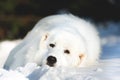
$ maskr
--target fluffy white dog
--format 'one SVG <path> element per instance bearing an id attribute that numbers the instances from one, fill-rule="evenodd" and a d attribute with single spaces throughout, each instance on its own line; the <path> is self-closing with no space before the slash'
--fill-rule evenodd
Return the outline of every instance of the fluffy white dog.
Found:
<path id="1" fill-rule="evenodd" d="M 39 21 L 36 25 L 31 32 L 28 33 L 28 34 L 20 45 L 17 46 L 10 54 L 6 62 L 4 67 L 7 69 L 14 69 L 19 66 L 23 66 L 27 63 L 30 62 L 34 62 L 41 66 L 42 65 L 47 65 L 51 67 L 61 67 L 59 66 L 66 67 L 87 67 L 96 64 L 100 54 L 100 40 L 98 34 L 98 33 L 95 28 L 92 24 L 82 19 L 77 17 L 70 14 L 61 14 L 57 15 L 49 16 Z"/>

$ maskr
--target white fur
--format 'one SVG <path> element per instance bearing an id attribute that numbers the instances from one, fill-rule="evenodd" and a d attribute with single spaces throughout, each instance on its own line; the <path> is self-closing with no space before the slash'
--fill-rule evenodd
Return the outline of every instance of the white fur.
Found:
<path id="1" fill-rule="evenodd" d="M 8 56 L 11 50 L 21 42 L 21 40 L 17 40 L 9 41 L 8 40 L 0 42 L 0 68 L 2 68 L 3 67 Z"/>
<path id="2" fill-rule="evenodd" d="M 13 50 L 9 56 L 7 61 L 4 67 L 8 69 L 11 68 L 13 69 L 19 66 L 22 66 L 29 62 L 34 62 L 38 64 L 39 65 L 46 65 L 48 56 L 53 56 L 57 58 L 57 61 L 54 67 L 64 66 L 69 67 L 87 67 L 96 64 L 100 54 L 100 40 L 98 34 L 98 33 L 95 28 L 91 23 L 70 14 L 59 14 L 61 15 L 57 15 L 49 16 L 39 21 L 33 29 L 25 38 L 23 42 Z M 56 47 L 52 48 L 48 45 L 51 43 L 55 44 L 55 46 Z M 64 49 L 65 51 L 66 49 L 70 51 L 70 54 L 68 54 L 64 53 Z"/>

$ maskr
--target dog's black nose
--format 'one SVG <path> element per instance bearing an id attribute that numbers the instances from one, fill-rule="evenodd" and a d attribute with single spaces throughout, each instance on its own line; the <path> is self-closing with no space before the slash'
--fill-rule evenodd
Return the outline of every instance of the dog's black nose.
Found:
<path id="1" fill-rule="evenodd" d="M 47 65 L 51 66 L 52 68 L 54 65 L 57 61 L 56 57 L 52 56 L 49 56 L 47 59 Z"/>

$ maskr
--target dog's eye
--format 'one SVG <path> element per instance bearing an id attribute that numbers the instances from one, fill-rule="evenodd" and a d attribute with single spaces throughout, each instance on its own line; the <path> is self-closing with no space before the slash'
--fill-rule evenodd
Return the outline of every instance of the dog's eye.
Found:
<path id="1" fill-rule="evenodd" d="M 51 44 L 53 43 L 49 44 L 50 47 L 54 48 L 55 46 L 55 44 Z"/>
<path id="2" fill-rule="evenodd" d="M 64 50 L 64 53 L 69 54 L 70 54 L 70 51 L 68 50 Z"/>

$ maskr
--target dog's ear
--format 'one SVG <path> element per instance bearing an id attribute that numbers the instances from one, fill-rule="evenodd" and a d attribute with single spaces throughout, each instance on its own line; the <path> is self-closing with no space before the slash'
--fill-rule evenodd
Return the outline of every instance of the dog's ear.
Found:
<path id="1" fill-rule="evenodd" d="M 38 49 L 38 51 L 35 55 L 35 60 L 40 66 L 41 64 L 41 57 L 43 57 L 43 56 L 46 51 L 47 47 L 46 43 L 47 43 L 46 39 L 47 41 L 49 34 L 48 33 L 44 33 L 42 34 L 41 35 L 41 36 L 39 40 Z"/>
<path id="2" fill-rule="evenodd" d="M 46 44 L 45 46 L 46 41 L 48 38 L 49 34 L 48 33 L 44 33 L 41 37 L 40 42 L 40 48 L 45 48 Z"/>
<path id="3" fill-rule="evenodd" d="M 80 54 L 79 57 L 81 61 L 83 59 L 85 55 L 84 54 Z"/>
<path id="4" fill-rule="evenodd" d="M 41 38 L 41 41 L 46 41 L 49 35 L 48 33 L 44 33 Z"/>
<path id="5" fill-rule="evenodd" d="M 79 55 L 80 63 L 79 65 L 82 65 L 84 63 L 86 56 L 86 54 L 83 54 L 83 53 Z"/>

